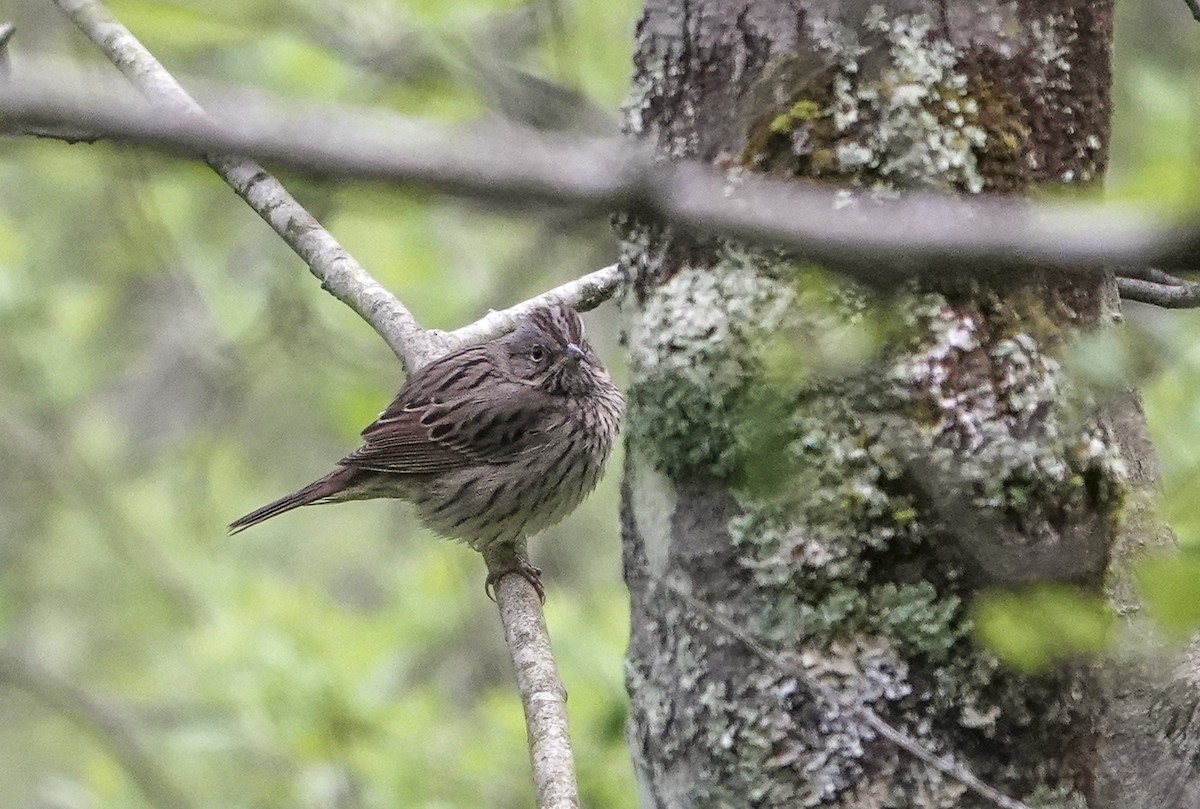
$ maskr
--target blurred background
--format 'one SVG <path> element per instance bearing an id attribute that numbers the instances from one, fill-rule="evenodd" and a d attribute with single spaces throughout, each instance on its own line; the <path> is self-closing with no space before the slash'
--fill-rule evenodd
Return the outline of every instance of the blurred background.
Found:
<path id="1" fill-rule="evenodd" d="M 523 807 L 533 804 L 522 718 L 495 610 L 483 593 L 483 565 L 475 553 L 427 534 L 403 504 L 377 502 L 304 509 L 229 539 L 228 521 L 325 473 L 403 381 L 397 361 L 369 327 L 320 289 L 298 258 L 204 166 L 108 146 L 7 138 L 0 145 L 0 614 L 0 807 L 144 807 L 171 802 L 174 789 L 195 807 Z M 187 85 L 236 84 L 292 99 L 381 107 L 446 124 L 514 119 L 541 128 L 614 131 L 629 74 L 637 0 L 180 0 L 114 0 L 108 7 Z M 613 261 L 616 247 L 608 223 L 538 210 L 518 217 L 432 195 L 350 183 L 319 183 L 285 175 L 281 178 L 359 261 L 431 327 L 452 328 Z M 593 809 L 635 807 L 635 790 L 624 742 L 623 658 L 628 622 L 617 525 L 618 456 L 601 488 L 571 518 L 532 543 L 549 591 L 546 613 L 566 684 L 583 799 Z M 1119 4 L 1115 133 L 1107 196 L 1173 216 L 1196 210 L 1200 173 L 1200 29 L 1179 0 Z M 1081 355 L 1098 376 L 1140 383 L 1164 465 L 1165 509 L 1185 545 L 1200 542 L 1200 339 L 1200 314 L 1130 307 L 1120 336 Z M 114 70 L 51 4 L 38 0 L 2 0 L 0 19 L 19 28 L 8 49 L 15 71 L 49 57 L 109 76 Z M 592 339 L 620 383 L 625 379 L 616 308 L 608 305 L 586 317 Z"/>

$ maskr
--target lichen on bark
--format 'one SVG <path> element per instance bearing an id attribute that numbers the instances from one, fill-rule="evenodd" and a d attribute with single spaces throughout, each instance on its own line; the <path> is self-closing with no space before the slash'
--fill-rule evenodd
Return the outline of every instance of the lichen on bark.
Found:
<path id="1" fill-rule="evenodd" d="M 695 271 L 666 285 L 677 318 L 655 315 L 632 330 L 652 329 L 657 337 L 637 348 L 672 361 L 637 360 L 656 369 L 644 379 L 656 396 L 651 429 L 630 444 L 671 479 L 684 475 L 723 479 L 729 515 L 705 544 L 704 570 L 724 569 L 723 586 L 702 585 L 714 595 L 737 591 L 737 610 L 754 637 L 799 654 L 806 671 L 854 701 L 919 724 L 908 729 L 935 750 L 948 742 L 976 751 L 1015 737 L 1072 740 L 1092 724 L 1085 705 L 1039 714 L 1018 706 L 1054 695 L 1067 679 L 1086 681 L 1080 669 L 1038 679 L 1013 675 L 975 648 L 968 605 L 980 584 L 1011 584 L 1060 577 L 1062 581 L 1096 584 L 1106 562 L 1102 540 L 1082 572 L 1061 563 L 1077 556 L 1063 551 L 1049 521 L 1037 535 L 1029 527 L 1038 515 L 1057 514 L 1069 525 L 1086 513 L 1087 537 L 1100 540 L 1112 530 L 1122 490 L 1120 461 L 1104 434 L 1083 422 L 1086 400 L 1069 395 L 1057 363 L 1028 332 L 984 332 L 982 313 L 963 314 L 942 295 L 914 291 L 888 301 L 888 320 L 903 312 L 890 337 L 907 334 L 862 372 L 840 377 L 802 376 L 781 388 L 762 363 L 724 355 L 703 374 L 724 367 L 729 390 L 770 389 L 775 405 L 774 449 L 788 457 L 771 463 L 787 473 L 768 488 L 747 485 L 736 464 L 763 464 L 771 448 L 722 455 L 719 463 L 706 463 L 710 437 L 721 434 L 734 447 L 741 419 L 758 420 L 764 413 L 747 406 L 704 410 L 705 424 L 675 407 L 683 398 L 671 388 L 694 391 L 697 356 L 711 363 L 714 350 L 695 335 L 729 337 L 712 302 L 735 298 L 729 309 L 755 320 L 773 290 L 772 331 L 804 315 L 780 304 L 794 296 L 774 276 L 758 287 L 750 275 L 722 287 Z M 858 805 L 866 794 L 902 802 L 923 794 L 927 806 L 960 806 L 961 784 L 898 775 L 905 763 L 835 705 L 826 705 L 796 677 L 788 677 L 745 655 L 728 637 L 709 647 L 694 632 L 661 640 L 678 646 L 647 671 L 631 665 L 629 683 L 649 724 L 634 721 L 652 745 L 661 716 L 669 715 L 681 756 L 706 751 L 720 782 L 695 782 L 687 795 L 699 805 L 736 806 L 738 796 L 762 792 L 764 805 Z M 1031 791 L 1046 783 L 1072 782 L 1075 772 L 1055 769 L 1036 744 L 1007 756 L 1025 776 L 1011 779 Z M 1033 542 L 1019 567 L 973 553 L 971 539 L 986 528 L 1002 541 Z M 670 693 L 659 665 L 676 672 L 686 667 L 701 699 L 685 705 L 649 705 Z M 690 618 L 677 606 L 656 620 L 665 626 L 686 626 Z M 731 654 L 750 677 L 733 685 L 724 677 Z M 870 317 L 853 308 L 842 315 L 874 335 Z M 1026 521 L 1020 528 L 994 522 L 998 511 Z M 685 469 L 662 461 L 662 441 L 670 447 L 665 457 L 692 461 Z M 664 347 L 696 342 L 695 352 Z M 704 326 L 678 313 L 694 309 Z M 672 754 L 660 747 L 654 753 L 659 763 Z M 645 309 L 660 313 L 661 299 Z"/>
<path id="2" fill-rule="evenodd" d="M 648 294 L 631 323 L 628 334 L 631 370 L 630 409 L 638 415 L 630 421 L 629 437 L 659 471 L 675 478 L 700 473 L 725 478 L 743 459 L 733 420 L 760 363 L 759 348 L 778 323 L 790 299 L 789 287 L 768 273 L 769 263 L 759 254 L 729 247 L 711 267 L 684 267 Z"/>
<path id="3" fill-rule="evenodd" d="M 893 190 L 898 187 L 959 188 L 976 194 L 985 187 L 977 156 L 986 144 L 987 131 L 979 125 L 980 103 L 970 94 L 969 75 L 962 71 L 959 56 L 952 44 L 933 35 L 934 21 L 926 15 L 911 14 L 888 17 L 880 5 L 870 8 L 856 37 L 842 27 L 827 27 L 814 45 L 824 57 L 825 69 L 808 71 L 797 84 L 777 86 L 774 93 L 791 96 L 790 105 L 768 116 L 769 124 L 753 126 L 740 161 L 751 168 L 840 181 L 877 190 Z M 782 75 L 794 80 L 794 74 L 768 68 L 768 83 L 778 85 Z"/>
<path id="4" fill-rule="evenodd" d="M 870 6 L 856 23 L 839 22 L 832 13 L 812 24 L 808 50 L 775 55 L 748 89 L 738 112 L 747 125 L 736 163 L 776 174 L 829 180 L 884 193 L 911 188 L 1013 192 L 1048 183 L 1087 183 L 1101 177 L 1107 161 L 1108 116 L 1107 63 L 1095 64 L 1104 54 L 1095 46 L 1096 30 L 1110 23 L 1103 12 L 1091 15 L 1068 3 L 1050 4 L 998 3 L 987 28 L 964 7 L 888 14 L 883 4 Z M 1070 139 L 1057 137 L 1060 126 L 1069 127 Z"/>

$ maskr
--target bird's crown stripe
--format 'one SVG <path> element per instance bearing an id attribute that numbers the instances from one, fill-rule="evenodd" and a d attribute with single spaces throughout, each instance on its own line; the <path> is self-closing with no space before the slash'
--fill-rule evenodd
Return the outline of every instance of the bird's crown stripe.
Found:
<path id="1" fill-rule="evenodd" d="M 563 306 L 553 306 L 536 310 L 529 316 L 530 320 L 542 330 L 550 334 L 563 339 L 567 343 L 581 344 L 584 335 L 583 324 L 577 313 L 571 308 Z"/>

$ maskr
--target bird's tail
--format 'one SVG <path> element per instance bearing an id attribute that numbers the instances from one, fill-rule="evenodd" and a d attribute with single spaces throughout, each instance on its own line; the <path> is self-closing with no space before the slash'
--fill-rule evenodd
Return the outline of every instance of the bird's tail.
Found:
<path id="1" fill-rule="evenodd" d="M 351 483 L 355 475 L 355 470 L 348 467 L 339 467 L 328 475 L 290 494 L 259 508 L 232 522 L 228 527 L 231 535 L 283 513 L 298 507 L 320 502 L 346 489 Z"/>

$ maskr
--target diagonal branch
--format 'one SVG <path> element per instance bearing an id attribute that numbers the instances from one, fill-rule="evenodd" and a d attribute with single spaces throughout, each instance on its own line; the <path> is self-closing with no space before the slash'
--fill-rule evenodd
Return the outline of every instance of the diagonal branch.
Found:
<path id="1" fill-rule="evenodd" d="M 205 160 L 240 197 L 257 212 L 306 263 L 325 289 L 351 308 L 375 329 L 407 368 L 417 367 L 430 359 L 423 331 L 412 314 L 392 295 L 373 279 L 287 190 L 258 163 L 245 158 L 209 153 Z M 54 0 L 73 22 L 97 45 L 140 92 L 155 105 L 171 112 L 176 120 L 192 123 L 211 124 L 203 110 L 150 52 L 98 2 L 91 0 Z"/>
<path id="2" fill-rule="evenodd" d="M 813 693 L 832 705 L 844 708 L 865 725 L 898 748 L 947 776 L 956 780 L 969 790 L 1000 809 L 1032 809 L 1026 803 L 1007 796 L 985 783 L 964 767 L 947 756 L 940 756 L 930 751 L 918 740 L 890 724 L 871 708 L 863 704 L 849 704 L 833 689 L 807 673 L 802 665 L 767 647 L 735 623 L 698 600 L 678 583 L 658 578 L 658 583 L 668 590 L 686 607 L 744 645 L 759 658 L 780 673 L 798 679 Z"/>

